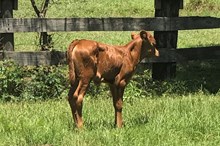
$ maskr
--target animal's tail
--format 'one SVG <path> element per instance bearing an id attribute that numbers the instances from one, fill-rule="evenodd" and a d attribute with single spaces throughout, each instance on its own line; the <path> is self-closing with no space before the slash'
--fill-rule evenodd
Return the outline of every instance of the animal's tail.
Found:
<path id="1" fill-rule="evenodd" d="M 69 67 L 69 80 L 71 85 L 73 85 L 75 81 L 76 76 L 75 73 L 75 67 L 73 58 L 72 53 L 76 45 L 78 44 L 79 40 L 75 40 L 73 41 L 72 41 L 67 50 L 67 60 Z"/>

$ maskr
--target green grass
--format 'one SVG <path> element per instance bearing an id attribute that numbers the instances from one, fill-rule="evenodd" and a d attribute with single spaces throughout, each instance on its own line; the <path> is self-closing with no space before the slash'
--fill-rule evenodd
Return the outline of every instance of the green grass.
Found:
<path id="1" fill-rule="evenodd" d="M 69 146 L 73 145 L 80 146 L 87 146 L 100 145 L 107 146 L 116 145 L 129 146 L 138 145 L 142 146 L 149 145 L 178 145 L 193 145 L 216 146 L 220 144 L 220 114 L 218 114 L 220 111 L 220 97 L 211 95 L 207 96 L 201 93 L 195 95 L 181 96 L 176 96 L 164 98 L 154 98 L 136 99 L 132 101 L 124 103 L 124 108 L 123 112 L 125 125 L 122 129 L 115 129 L 113 125 L 113 110 L 111 98 L 101 98 L 93 99 L 87 96 L 84 103 L 84 113 L 85 126 L 83 130 L 78 130 L 74 128 L 69 106 L 66 100 L 50 101 L 31 103 L 32 102 L 9 103 L 0 103 L 0 137 L 1 145 L 29 145 L 41 145 L 45 144 Z"/>
<path id="2" fill-rule="evenodd" d="M 125 98 L 123 113 L 125 125 L 122 129 L 115 129 L 113 124 L 114 122 L 112 101 L 109 97 L 109 93 L 97 88 L 90 89 L 92 92 L 85 97 L 83 113 L 84 114 L 85 126 L 83 130 L 78 130 L 74 127 L 68 103 L 65 99 L 66 91 L 62 95 L 60 100 L 8 102 L 0 102 L 0 145 L 4 146 L 19 145 L 25 146 L 36 145 L 75 146 L 110 146 L 114 145 L 127 146 L 138 146 L 155 145 L 172 146 L 187 145 L 198 146 L 202 145 L 207 146 L 216 146 L 220 145 L 220 96 L 219 89 L 220 85 L 219 78 L 219 62 L 190 62 L 187 64 L 178 65 L 176 79 L 172 81 L 156 82 L 151 80 L 149 70 L 141 75 L 134 76 L 125 93 Z M 54 0 L 55 3 L 51 4 L 48 11 L 47 17 L 154 17 L 154 5 L 153 0 L 149 1 L 143 0 L 128 1 L 108 0 L 68 0 L 62 1 Z M 59 50 L 66 50 L 66 48 L 73 39 L 80 38 L 92 39 L 110 44 L 117 44 L 121 45 L 127 43 L 130 39 L 130 32 L 61 32 L 57 33 L 51 33 L 54 44 L 54 49 Z M 211 29 L 209 30 L 199 30 L 179 31 L 178 48 L 218 45 L 220 44 L 220 29 Z M 220 17 L 220 0 L 184 0 L 184 9 L 180 11 L 180 16 L 207 16 Z M 38 44 L 37 37 L 37 33 L 15 33 L 15 50 L 24 51 L 33 51 L 40 50 Z M 19 10 L 13 12 L 16 18 L 24 18 L 36 17 L 29 1 L 19 0 Z M 42 2 L 39 0 L 38 5 Z M 99 93 L 97 96 L 96 91 Z"/>
<path id="3" fill-rule="evenodd" d="M 71 41 L 75 39 L 90 39 L 102 42 L 109 44 L 118 45 L 123 45 L 129 42 L 131 37 L 130 36 L 131 32 L 70 32 L 66 33 L 62 32 L 64 33 L 49 33 L 52 35 L 54 48 L 53 49 L 57 50 L 66 51 L 67 48 Z M 208 30 L 195 30 L 179 31 L 178 46 L 178 48 L 186 48 L 202 46 L 209 46 L 220 45 L 220 40 L 219 42 L 220 34 L 220 29 L 210 29 Z M 37 39 L 37 34 L 35 33 L 26 34 L 16 33 L 15 35 L 16 39 L 15 46 L 15 50 L 24 51 L 35 51 L 40 50 Z M 29 36 L 31 35 L 32 37 Z M 27 41 L 22 41 L 25 40 Z"/>
<path id="4" fill-rule="evenodd" d="M 154 0 L 147 1 L 145 0 L 123 1 L 113 0 L 68 0 L 62 1 L 54 0 L 50 5 L 46 16 L 52 18 L 59 17 L 63 18 L 68 17 L 154 17 Z M 51 33 L 54 47 L 53 49 L 60 50 L 64 51 L 72 40 L 78 38 L 92 39 L 106 43 L 113 44 L 121 45 L 127 43 L 130 39 L 130 32 L 66 32 L 60 33 Z M 208 30 L 199 30 L 179 31 L 178 48 L 194 47 L 199 46 L 220 45 L 219 37 L 220 39 L 220 29 L 210 29 Z M 220 0 L 184 0 L 184 9 L 180 10 L 180 16 L 207 16 L 220 17 Z M 15 33 L 15 50 L 20 51 L 35 51 L 40 50 L 37 33 Z M 17 11 L 14 11 L 14 18 L 29 18 L 36 17 L 30 2 L 31 1 L 21 0 L 19 2 L 19 7 Z M 41 1 L 43 0 L 40 0 L 36 2 L 40 8 Z"/>
<path id="5" fill-rule="evenodd" d="M 46 17 L 147 17 L 154 17 L 154 0 L 148 0 L 150 1 L 142 0 L 125 1 L 121 0 L 53 0 L 48 9 Z M 180 10 L 180 16 L 191 16 L 195 15 L 204 16 L 212 16 L 219 17 L 220 15 L 219 9 L 220 9 L 220 0 L 184 0 L 184 8 Z M 15 17 L 20 18 L 25 18 L 36 17 L 36 14 L 34 12 L 30 1 L 20 0 L 18 10 L 14 11 Z M 43 0 L 37 0 L 37 6 L 40 8 Z"/>

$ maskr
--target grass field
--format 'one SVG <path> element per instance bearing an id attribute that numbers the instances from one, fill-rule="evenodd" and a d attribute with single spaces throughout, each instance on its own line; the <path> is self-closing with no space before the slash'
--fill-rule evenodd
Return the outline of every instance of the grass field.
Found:
<path id="1" fill-rule="evenodd" d="M 61 146 L 70 146 L 74 145 L 79 146 L 102 146 L 110 146 L 114 145 L 129 146 L 138 145 L 142 146 L 151 145 L 161 145 L 165 146 L 176 145 L 211 146 L 218 146 L 220 143 L 220 114 L 216 114 L 220 112 L 220 97 L 211 95 L 207 96 L 199 93 L 195 95 L 161 98 L 154 98 L 136 99 L 130 102 L 125 102 L 124 107 L 124 118 L 125 126 L 121 129 L 115 129 L 113 126 L 113 110 L 111 98 L 103 98 L 91 99 L 90 97 L 86 98 L 84 106 L 84 114 L 85 126 L 83 130 L 78 130 L 73 127 L 70 110 L 66 100 L 38 102 L 34 103 L 27 102 L 15 103 L 0 103 L 0 145 L 6 146 L 17 145 L 27 146 L 34 145 L 43 145 L 47 144 Z"/>
<path id="2" fill-rule="evenodd" d="M 127 1 L 109 0 L 68 0 L 62 1 L 54 0 L 50 5 L 47 13 L 47 17 L 59 17 L 63 18 L 68 17 L 154 17 L 154 0 L 148 0 L 150 1 L 142 0 Z M 121 45 L 127 43 L 130 39 L 130 32 L 120 32 L 77 32 L 49 33 L 52 35 L 53 45 L 55 50 L 66 50 L 67 46 L 73 39 L 80 38 L 91 39 L 103 42 L 105 43 Z M 183 48 L 195 46 L 201 46 L 220 45 L 220 29 L 213 29 L 211 30 L 201 30 L 179 31 L 178 48 Z M 184 9 L 180 10 L 180 16 L 207 16 L 220 17 L 220 0 L 184 0 Z M 38 34 L 36 33 L 16 33 L 15 36 L 15 50 L 21 51 L 40 50 L 38 43 Z M 36 17 L 32 7 L 30 1 L 21 0 L 19 3 L 19 10 L 14 11 L 14 17 L 19 18 L 27 18 Z M 43 0 L 38 0 L 38 8 Z"/>
<path id="3" fill-rule="evenodd" d="M 162 82 L 151 81 L 149 69 L 144 72 L 143 79 L 135 76 L 133 79 L 137 81 L 137 87 L 130 83 L 125 93 L 125 99 L 123 113 L 125 126 L 121 129 L 114 128 L 113 108 L 111 99 L 108 92 L 101 92 L 103 89 L 91 89 L 93 94 L 87 94 L 85 98 L 83 113 L 84 114 L 85 126 L 81 131 L 74 128 L 69 106 L 66 100 L 67 91 L 65 90 L 59 99 L 53 100 L 40 101 L 0 102 L 0 146 L 39 146 L 43 145 L 64 146 L 110 146 L 114 145 L 123 146 L 186 146 L 216 146 L 220 145 L 220 82 L 219 78 L 220 70 L 220 66 L 219 61 L 201 62 L 197 61 L 177 66 L 177 76 L 175 80 Z M 154 17 L 154 4 L 153 0 L 149 1 L 143 0 L 124 1 L 120 0 L 53 0 L 48 11 L 47 17 Z M 81 38 L 92 39 L 106 43 L 119 45 L 127 43 L 130 39 L 130 32 L 63 32 L 61 33 L 51 33 L 53 40 L 54 49 L 59 50 L 65 50 L 69 43 L 76 38 Z M 202 46 L 220 45 L 220 29 L 211 29 L 209 30 L 201 30 L 179 31 L 178 48 Z M 220 17 L 220 0 L 184 0 L 184 9 L 180 11 L 180 16 L 207 16 Z M 34 51 L 39 50 L 37 33 L 15 33 L 15 50 L 24 51 Z M 24 0 L 19 0 L 19 10 L 13 12 L 16 18 L 26 18 L 35 17 L 30 1 Z M 37 0 L 39 7 L 42 0 Z M 32 88 L 30 86 L 30 90 L 37 90 Z M 96 95 L 96 90 L 100 94 Z M 92 97 L 95 93 L 96 97 Z M 44 87 L 39 85 L 39 88 Z"/>

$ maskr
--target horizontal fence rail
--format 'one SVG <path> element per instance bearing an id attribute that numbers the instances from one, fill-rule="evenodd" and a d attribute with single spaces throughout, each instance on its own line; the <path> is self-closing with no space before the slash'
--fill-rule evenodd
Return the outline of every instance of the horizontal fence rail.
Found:
<path id="1" fill-rule="evenodd" d="M 52 32 L 85 31 L 133 31 L 137 30 L 138 31 L 144 29 L 150 31 L 175 31 L 182 30 L 201 29 L 205 29 L 220 28 L 220 18 L 212 17 L 199 17 L 167 17 L 145 18 L 132 18 L 128 17 L 122 18 L 16 18 L 18 19 L 10 18 L 6 18 L 0 19 L 0 33 L 28 32 Z M 193 60 L 216 59 L 220 58 L 220 46 L 213 46 L 211 47 L 187 48 L 176 49 L 166 48 L 160 48 L 160 57 L 158 58 L 145 59 L 143 62 L 147 62 L 151 63 L 158 62 L 179 62 Z M 0 60 L 11 59 L 23 66 L 28 65 L 51 65 L 66 64 L 66 52 L 56 51 L 25 52 L 5 51 L 0 51 Z"/>
<path id="2" fill-rule="evenodd" d="M 146 63 L 165 62 L 183 62 L 193 60 L 217 59 L 219 59 L 220 53 L 220 46 L 211 46 L 213 47 L 208 47 L 190 48 L 170 49 L 165 49 L 167 48 L 160 49 L 160 57 L 156 58 L 146 59 L 142 61 L 142 63 Z M 30 52 L 24 52 L 4 51 L 6 52 L 1 51 L 0 54 L 0 60 L 8 59 L 12 59 L 13 60 L 20 65 L 24 66 L 29 65 L 39 66 L 40 65 L 53 65 L 66 64 L 66 52 L 58 51 L 50 51 Z"/>
<path id="3" fill-rule="evenodd" d="M 212 17 L 195 17 L 170 17 L 134 18 L 129 17 L 117 18 L 6 18 L 0 19 L 0 33 L 26 32 L 45 32 L 80 31 L 137 31 L 141 30 L 156 31 L 171 31 L 182 30 L 199 29 L 203 29 L 220 28 L 220 18 Z"/>

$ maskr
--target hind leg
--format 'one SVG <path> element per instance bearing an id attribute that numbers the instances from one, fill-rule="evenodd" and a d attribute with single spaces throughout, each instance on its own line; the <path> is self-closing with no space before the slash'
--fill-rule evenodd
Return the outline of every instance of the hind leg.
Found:
<path id="1" fill-rule="evenodd" d="M 75 101 L 76 107 L 76 115 L 77 123 L 76 123 L 78 128 L 81 128 L 83 125 L 82 113 L 83 103 L 83 99 L 86 93 L 86 91 L 89 85 L 90 81 L 91 80 L 85 81 L 86 80 L 82 81 L 81 80 L 81 84 L 79 84 L 78 88 L 79 88 L 78 92 L 78 96 Z"/>
<path id="2" fill-rule="evenodd" d="M 75 83 L 71 85 L 68 95 L 68 100 L 71 110 L 74 122 L 77 123 L 76 110 L 76 100 L 78 96 L 78 95 L 75 94 L 79 83 L 79 81 L 76 81 Z"/>
<path id="3" fill-rule="evenodd" d="M 83 104 L 83 97 L 85 96 L 87 88 L 88 88 L 90 82 L 92 77 L 85 77 L 79 80 L 78 85 L 74 86 L 70 89 L 69 96 L 69 103 L 71 108 L 74 121 L 77 127 L 80 128 L 83 126 L 82 112 Z"/>
<path id="4" fill-rule="evenodd" d="M 75 83 L 74 83 L 70 90 L 69 95 L 69 103 L 71 108 L 74 121 L 77 127 L 80 128 L 83 126 L 82 113 L 83 103 L 83 99 L 86 93 L 86 91 L 88 87 L 91 80 L 92 79 L 94 78 L 96 71 L 97 70 L 93 59 L 89 56 L 82 56 L 75 62 L 77 62 L 75 66 L 77 73 L 75 78 L 79 81 Z"/>

